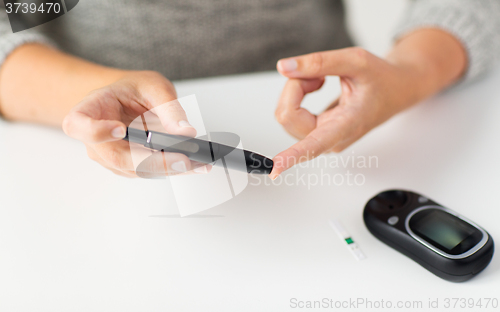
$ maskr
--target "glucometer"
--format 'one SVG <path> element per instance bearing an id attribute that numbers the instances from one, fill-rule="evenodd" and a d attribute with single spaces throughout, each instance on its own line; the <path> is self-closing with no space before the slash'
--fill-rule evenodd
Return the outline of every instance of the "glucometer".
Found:
<path id="1" fill-rule="evenodd" d="M 482 228 L 463 216 L 419 194 L 403 190 L 389 190 L 380 193 L 369 200 L 364 209 L 363 216 L 365 224 L 370 232 L 383 242 L 407 256 L 434 274 L 448 281 L 459 282 L 468 280 L 483 270 L 491 261 L 494 251 L 494 243 L 492 237 Z"/>

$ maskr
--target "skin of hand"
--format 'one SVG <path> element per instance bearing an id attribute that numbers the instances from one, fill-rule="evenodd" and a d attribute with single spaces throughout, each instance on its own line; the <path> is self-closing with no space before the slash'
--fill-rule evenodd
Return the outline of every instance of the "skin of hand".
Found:
<path id="1" fill-rule="evenodd" d="M 171 82 L 158 73 L 150 71 L 126 71 L 102 66 L 71 56 L 49 47 L 37 44 L 26 44 L 16 49 L 3 64 L 0 73 L 0 110 L 5 118 L 11 120 L 33 122 L 62 127 L 66 134 L 85 143 L 89 157 L 120 176 L 137 177 L 128 142 L 121 140 L 125 135 L 126 126 L 133 120 L 153 107 L 161 123 L 168 133 L 195 137 L 197 131 L 189 125 L 184 111 L 176 100 L 177 95 Z M 192 169 L 196 173 L 207 173 L 210 169 L 210 165 L 204 166 L 199 163 L 191 162 L 185 155 L 170 153 L 155 153 L 140 165 L 144 171 L 143 177 L 155 177 L 186 172 Z"/>
<path id="2" fill-rule="evenodd" d="M 461 43 L 453 36 L 443 31 L 431 28 L 414 31 L 398 41 L 385 60 L 357 47 L 316 53 L 280 60 L 277 65 L 278 71 L 288 79 L 282 92 L 275 114 L 277 120 L 287 132 L 300 141 L 274 157 L 274 166 L 269 178 L 274 180 L 284 171 L 298 163 L 312 159 L 326 152 L 340 152 L 371 130 L 401 111 L 438 92 L 459 79 L 467 67 L 467 55 Z M 341 95 L 328 106 L 324 112 L 316 116 L 300 106 L 304 96 L 321 88 L 328 75 L 340 76 Z"/>
<path id="3" fill-rule="evenodd" d="M 153 110 L 157 115 L 163 127 L 167 133 L 192 137 L 196 137 L 196 130 L 189 124 L 184 110 L 176 99 L 177 95 L 173 86 L 166 78 L 155 72 L 131 72 L 118 81 L 108 86 L 93 91 L 71 110 L 64 120 L 62 127 L 66 134 L 85 143 L 89 157 L 117 174 L 128 177 L 134 177 L 138 174 L 143 177 L 157 177 L 163 175 L 172 175 L 185 173 L 193 169 L 197 173 L 205 173 L 209 170 L 199 163 L 191 162 L 185 155 L 177 153 L 155 153 L 147 159 L 145 164 L 141 163 L 142 172 L 138 173 L 138 169 L 134 164 L 128 142 L 121 140 L 126 134 L 126 126 L 146 112 Z"/>

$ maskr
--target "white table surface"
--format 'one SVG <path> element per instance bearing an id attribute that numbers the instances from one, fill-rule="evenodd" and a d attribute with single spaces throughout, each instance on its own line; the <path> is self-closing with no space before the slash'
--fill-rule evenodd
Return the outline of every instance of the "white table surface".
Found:
<path id="1" fill-rule="evenodd" d="M 377 156 L 379 168 L 325 168 L 327 174 L 363 174 L 366 179 L 364 186 L 336 186 L 274 185 L 264 176 L 259 186 L 250 185 L 236 198 L 203 213 L 204 217 L 179 218 L 168 180 L 132 180 L 115 176 L 87 158 L 84 145 L 67 137 L 61 131 L 34 125 L 0 122 L 0 311 L 274 311 L 305 310 L 291 307 L 291 298 L 303 301 L 329 299 L 342 301 L 363 298 L 373 301 L 422 301 L 425 312 L 429 300 L 438 298 L 441 308 L 445 298 L 500 298 L 500 259 L 497 255 L 485 272 L 465 283 L 455 284 L 439 279 L 409 259 L 383 244 L 369 233 L 362 220 L 362 210 L 367 200 L 380 191 L 390 188 L 404 188 L 417 191 L 465 215 L 485 228 L 495 238 L 500 238 L 500 145 L 500 69 L 479 82 L 458 87 L 404 112 L 370 133 L 338 156 Z M 294 142 L 274 119 L 273 112 L 285 79 L 274 73 L 259 74 L 176 82 L 179 96 L 196 94 L 208 131 L 232 131 L 240 135 L 245 148 L 273 156 Z M 326 222 L 333 218 L 340 219 L 367 256 L 366 260 L 357 262 Z M 306 98 L 307 106 L 316 112 L 340 92 L 333 77 L 322 91 Z M 317 174 L 322 168 L 297 168 L 286 174 Z"/>

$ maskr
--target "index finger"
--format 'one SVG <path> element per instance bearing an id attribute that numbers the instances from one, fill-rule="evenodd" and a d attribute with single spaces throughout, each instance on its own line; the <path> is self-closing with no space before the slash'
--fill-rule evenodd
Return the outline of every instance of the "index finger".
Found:
<path id="1" fill-rule="evenodd" d="M 278 62 L 277 67 L 278 71 L 283 75 L 290 78 L 316 78 L 330 75 L 351 77 L 355 75 L 365 68 L 370 57 L 370 53 L 360 48 L 355 47 L 329 51 L 317 52 L 295 57 L 283 59 Z"/>
<path id="2" fill-rule="evenodd" d="M 289 79 L 286 83 L 284 87 L 275 112 L 275 116 L 277 120 L 285 129 L 288 133 L 297 138 L 302 139 L 316 127 L 316 116 L 311 113 L 306 109 L 301 106 L 302 101 L 307 93 L 318 90 L 324 84 L 324 78 L 319 78 L 317 79 Z"/>
<path id="3" fill-rule="evenodd" d="M 337 143 L 342 141 L 344 137 L 348 136 L 348 121 L 337 118 L 337 120 L 334 119 L 320 126 L 307 135 L 304 139 L 296 143 L 286 150 L 280 153 L 273 158 L 274 166 L 269 178 L 274 179 L 276 178 L 284 171 L 299 163 L 305 162 L 315 158 L 334 147 Z"/>
<path id="4" fill-rule="evenodd" d="M 126 135 L 126 127 L 121 121 L 115 120 L 101 120 L 95 119 L 80 111 L 71 111 L 65 118 L 62 125 L 63 130 L 68 136 L 89 144 L 96 144 L 105 142 L 121 140 Z"/>

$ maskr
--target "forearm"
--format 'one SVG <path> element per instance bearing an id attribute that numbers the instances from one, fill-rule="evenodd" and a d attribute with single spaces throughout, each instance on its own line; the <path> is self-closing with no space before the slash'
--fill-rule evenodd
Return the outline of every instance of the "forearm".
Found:
<path id="1" fill-rule="evenodd" d="M 71 108 L 75 105 L 91 91 L 110 84 L 124 76 L 125 72 L 121 70 L 101 66 L 63 53 L 52 48 L 37 44 L 27 44 L 16 49 L 6 60 L 0 70 L 0 113 L 6 118 L 12 120 L 34 122 L 57 126 L 61 126 L 62 121 Z"/>
<path id="2" fill-rule="evenodd" d="M 467 68 L 467 55 L 465 49 L 455 37 L 444 31 L 437 29 L 428 28 L 415 31 L 400 39 L 395 45 L 387 57 L 388 61 L 402 68 L 407 69 L 409 73 L 413 76 L 412 82 L 412 86 L 407 86 L 413 90 L 408 105 L 414 104 L 444 89 L 460 79 L 464 74 Z"/>

